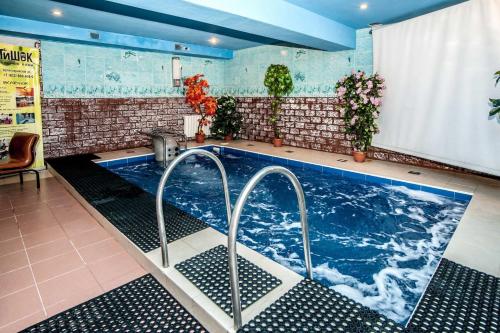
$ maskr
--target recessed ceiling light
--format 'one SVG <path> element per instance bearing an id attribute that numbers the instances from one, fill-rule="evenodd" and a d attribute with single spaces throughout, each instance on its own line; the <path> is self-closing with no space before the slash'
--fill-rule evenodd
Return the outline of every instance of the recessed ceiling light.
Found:
<path id="1" fill-rule="evenodd" d="M 367 3 L 363 3 L 360 5 L 360 9 L 362 10 L 366 10 L 368 8 L 368 4 Z"/>
<path id="2" fill-rule="evenodd" d="M 218 38 L 214 37 L 212 37 L 208 40 L 210 44 L 214 45 L 218 44 L 219 41 Z"/>
<path id="3" fill-rule="evenodd" d="M 57 9 L 53 9 L 52 11 L 52 15 L 55 16 L 59 17 L 63 15 L 61 14 L 63 14 L 61 10 Z"/>

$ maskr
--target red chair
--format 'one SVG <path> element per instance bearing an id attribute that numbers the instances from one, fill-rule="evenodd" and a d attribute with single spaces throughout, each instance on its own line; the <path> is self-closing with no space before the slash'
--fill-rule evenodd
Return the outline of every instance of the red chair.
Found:
<path id="1" fill-rule="evenodd" d="M 34 172 L 36 176 L 37 188 L 40 189 L 40 181 L 39 172 L 34 169 L 28 169 L 34 163 L 36 155 L 36 146 L 39 139 L 39 135 L 30 133 L 16 132 L 9 143 L 8 155 L 7 159 L 0 160 L 0 176 L 5 176 L 19 174 L 20 178 L 20 183 L 23 184 L 23 173 L 30 172 Z"/>

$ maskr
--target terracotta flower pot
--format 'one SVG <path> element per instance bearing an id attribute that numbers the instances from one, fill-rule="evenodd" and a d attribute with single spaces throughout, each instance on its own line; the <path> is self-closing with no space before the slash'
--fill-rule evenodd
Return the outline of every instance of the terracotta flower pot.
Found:
<path id="1" fill-rule="evenodd" d="M 231 133 L 232 134 L 228 134 L 224 137 L 224 141 L 232 141 L 233 139 L 233 134 Z"/>
<path id="2" fill-rule="evenodd" d="M 283 139 L 281 138 L 273 138 L 273 143 L 274 147 L 282 147 L 283 143 Z"/>
<path id="3" fill-rule="evenodd" d="M 353 151 L 352 156 L 353 154 L 354 161 L 357 162 L 361 163 L 365 161 L 366 159 L 366 152 L 360 151 Z"/>
<path id="4" fill-rule="evenodd" d="M 205 134 L 203 133 L 196 133 L 195 136 L 196 143 L 204 143 L 205 139 Z"/>

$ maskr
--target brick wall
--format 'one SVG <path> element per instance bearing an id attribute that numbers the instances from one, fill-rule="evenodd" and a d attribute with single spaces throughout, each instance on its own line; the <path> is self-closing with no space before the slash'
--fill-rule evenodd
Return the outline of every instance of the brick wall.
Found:
<path id="1" fill-rule="evenodd" d="M 183 115 L 192 114 L 191 108 L 185 103 L 183 98 L 118 98 L 74 99 L 44 98 L 42 104 L 43 128 L 45 158 L 82 153 L 92 153 L 137 147 L 150 144 L 150 140 L 138 132 L 160 126 L 175 129 L 183 129 Z M 353 150 L 345 133 L 343 121 L 338 112 L 334 110 L 333 98 L 290 97 L 285 99 L 281 121 L 279 125 L 286 145 L 349 155 Z M 272 129 L 267 120 L 270 112 L 270 99 L 263 97 L 238 98 L 238 111 L 242 113 L 244 125 L 241 137 L 244 139 L 267 142 L 271 142 L 273 135 Z M 462 170 L 444 164 L 382 149 L 373 148 L 368 153 L 371 158 L 434 168 L 454 170 Z"/>
<path id="2" fill-rule="evenodd" d="M 283 136 L 285 145 L 348 155 L 352 153 L 352 147 L 348 137 L 345 133 L 344 121 L 334 107 L 333 98 L 317 97 L 288 97 L 283 103 L 281 120 L 278 125 Z M 274 135 L 268 120 L 270 112 L 270 98 L 260 97 L 246 97 L 238 99 L 238 109 L 243 115 L 243 129 L 241 137 L 245 139 L 258 141 L 271 142 Z M 463 171 L 463 169 L 409 155 L 372 147 L 367 153 L 370 158 L 426 167 L 459 171 Z"/>
<path id="3" fill-rule="evenodd" d="M 150 129 L 158 126 L 176 128 L 183 128 L 183 115 L 192 113 L 191 108 L 185 104 L 183 98 L 149 98 L 145 99 L 131 98 L 123 98 L 111 99 L 107 98 L 85 99 L 50 99 L 44 98 L 42 102 L 43 133 L 45 157 L 54 157 L 82 153 L 92 153 L 143 146 L 150 144 L 150 140 L 139 133 L 141 130 Z"/>

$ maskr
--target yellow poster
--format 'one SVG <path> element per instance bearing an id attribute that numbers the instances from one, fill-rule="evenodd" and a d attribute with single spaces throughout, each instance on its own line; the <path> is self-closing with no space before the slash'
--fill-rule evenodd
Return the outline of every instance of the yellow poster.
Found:
<path id="1" fill-rule="evenodd" d="M 41 105 L 40 90 L 40 78 L 39 74 L 40 64 L 39 50 L 35 48 L 17 46 L 0 43 L 0 157 L 4 158 L 7 154 L 9 142 L 15 132 L 25 132 L 39 134 L 39 139 L 36 152 L 36 160 L 33 168 L 44 168 L 42 133 Z"/>

